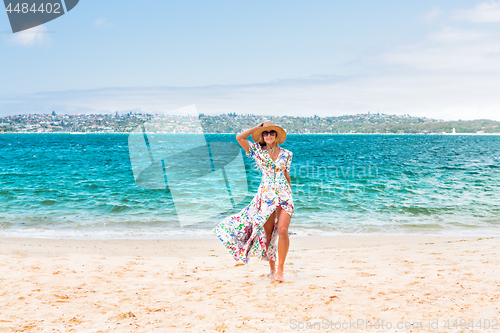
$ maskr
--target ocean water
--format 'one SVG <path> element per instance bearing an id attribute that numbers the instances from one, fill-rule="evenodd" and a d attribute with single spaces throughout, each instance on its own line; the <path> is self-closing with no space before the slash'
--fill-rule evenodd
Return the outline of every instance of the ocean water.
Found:
<path id="1" fill-rule="evenodd" d="M 200 135 L 192 134 L 157 134 L 154 141 L 146 142 L 148 149 L 159 142 L 175 147 L 170 154 L 165 153 L 160 170 L 178 166 L 177 187 L 170 173 L 157 179 L 154 185 L 145 188 L 138 177 L 137 156 L 133 151 L 129 134 L 0 134 L 0 237 L 88 238 L 214 238 L 211 229 L 226 216 L 237 212 L 248 204 L 259 186 L 261 174 L 254 166 L 253 160 L 245 156 L 243 149 L 235 151 L 216 162 L 216 142 L 235 148 L 235 135 L 219 134 L 201 135 L 201 139 L 210 143 L 212 160 L 209 174 L 202 179 L 195 162 L 199 153 L 201 162 L 207 154 L 206 148 L 192 149 L 188 160 L 177 153 L 200 144 Z M 320 235 L 374 233 L 395 234 L 500 235 L 500 136 L 476 135 L 290 135 L 282 146 L 294 153 L 290 172 L 295 209 L 289 230 L 298 235 Z M 234 163 L 223 172 L 224 163 Z M 187 215 L 196 219 L 186 224 Z"/>

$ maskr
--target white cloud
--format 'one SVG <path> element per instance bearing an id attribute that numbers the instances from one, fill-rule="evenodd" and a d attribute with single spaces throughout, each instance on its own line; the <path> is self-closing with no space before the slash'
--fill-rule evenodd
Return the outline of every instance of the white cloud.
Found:
<path id="1" fill-rule="evenodd" d="M 94 23 L 95 26 L 101 26 L 107 23 L 107 19 L 104 17 L 99 17 Z"/>
<path id="2" fill-rule="evenodd" d="M 316 114 L 322 116 L 328 116 L 372 112 L 379 112 L 393 114 L 409 114 L 415 116 L 424 116 L 447 120 L 452 119 L 471 119 L 486 118 L 500 120 L 500 101 L 497 88 L 500 84 L 498 75 L 477 74 L 468 76 L 412 71 L 391 74 L 351 77 L 337 77 L 309 80 L 275 82 L 264 84 L 233 86 L 213 86 L 190 88 L 153 87 L 145 88 L 113 88 L 105 89 L 41 93 L 0 99 L 0 114 L 39 113 L 49 113 L 55 110 L 58 114 L 95 113 L 112 113 L 116 111 L 139 110 L 146 112 L 168 113 L 172 110 L 194 103 L 200 113 L 215 114 L 234 112 L 244 114 L 287 115 L 300 116 Z"/>
<path id="3" fill-rule="evenodd" d="M 40 25 L 30 29 L 15 33 L 10 39 L 11 42 L 15 44 L 27 47 L 31 47 L 36 45 L 44 47 L 48 47 L 51 46 L 52 42 L 49 36 L 49 33 L 44 25 Z"/>
<path id="4" fill-rule="evenodd" d="M 440 30 L 429 34 L 417 43 L 399 46 L 385 53 L 375 56 L 372 62 L 381 65 L 394 65 L 403 66 L 408 69 L 433 71 L 434 75 L 436 72 L 444 72 L 451 73 L 455 76 L 460 73 L 468 75 L 472 73 L 480 74 L 485 73 L 500 75 L 500 32 L 492 31 L 452 28 L 447 27 Z"/>
<path id="5" fill-rule="evenodd" d="M 476 23 L 500 22 L 500 2 L 492 1 L 487 1 L 473 8 L 469 9 L 461 9 L 457 10 L 452 14 L 452 18 L 456 20 L 470 21 Z"/>
<path id="6" fill-rule="evenodd" d="M 420 19 L 425 22 L 429 22 L 433 21 L 442 16 L 443 12 L 438 8 L 435 8 L 427 12 L 420 16 Z"/>

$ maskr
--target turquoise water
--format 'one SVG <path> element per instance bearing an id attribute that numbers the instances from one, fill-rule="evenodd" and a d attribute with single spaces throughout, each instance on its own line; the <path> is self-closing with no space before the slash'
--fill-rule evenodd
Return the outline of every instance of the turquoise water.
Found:
<path id="1" fill-rule="evenodd" d="M 318 235 L 356 233 L 383 233 L 406 234 L 423 233 L 457 235 L 500 235 L 500 136 L 430 135 L 290 135 L 282 146 L 294 153 L 291 171 L 295 210 L 289 230 L 299 235 Z M 253 160 L 238 154 L 244 166 L 242 176 L 248 187 L 247 196 L 231 202 L 232 208 L 220 207 L 216 214 L 208 214 L 210 208 L 218 208 L 224 194 L 198 182 L 196 177 L 189 178 L 190 168 L 186 168 L 185 191 L 181 193 L 166 185 L 162 188 L 144 188 L 136 184 L 130 155 L 128 134 L 1 134 L 0 142 L 0 237 L 106 238 L 174 238 L 213 237 L 210 231 L 220 220 L 244 207 L 256 192 L 260 181 L 260 171 L 255 170 Z M 201 218 L 197 223 L 182 225 L 175 205 L 191 206 Z M 169 135 L 165 135 L 165 141 L 176 142 L 176 146 L 187 146 L 197 140 L 195 135 Z M 234 135 L 209 134 L 204 136 L 207 142 L 236 142 Z M 224 179 L 215 177 L 209 182 L 225 186 Z"/>

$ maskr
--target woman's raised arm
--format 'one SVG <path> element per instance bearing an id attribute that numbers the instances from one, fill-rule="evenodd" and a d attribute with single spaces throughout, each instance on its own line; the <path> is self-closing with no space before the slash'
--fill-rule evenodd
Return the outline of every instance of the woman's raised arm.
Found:
<path id="1" fill-rule="evenodd" d="M 263 126 L 264 123 L 262 123 L 252 128 L 246 130 L 236 135 L 236 139 L 238 142 L 248 154 L 249 151 L 249 147 L 251 143 L 248 139 L 247 141 L 247 137 L 251 135 L 255 129 L 256 129 Z"/>

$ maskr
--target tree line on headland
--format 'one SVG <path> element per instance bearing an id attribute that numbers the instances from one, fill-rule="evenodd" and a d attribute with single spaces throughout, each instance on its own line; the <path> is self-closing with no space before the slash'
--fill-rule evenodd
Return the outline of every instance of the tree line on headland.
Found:
<path id="1" fill-rule="evenodd" d="M 414 117 L 407 115 L 393 115 L 374 113 L 325 117 L 314 116 L 304 117 L 280 116 L 256 116 L 252 115 L 242 116 L 233 113 L 219 116 L 206 116 L 201 113 L 200 117 L 204 125 L 205 132 L 216 133 L 238 133 L 264 120 L 268 120 L 285 128 L 288 133 L 321 133 L 344 134 L 356 133 L 371 134 L 418 134 L 453 133 L 454 128 L 456 133 L 500 133 L 500 122 L 488 119 L 447 121 L 422 117 Z"/>
<path id="2" fill-rule="evenodd" d="M 500 133 L 500 122 L 486 119 L 448 121 L 423 117 L 415 117 L 407 115 L 393 115 L 378 113 L 372 113 L 326 117 L 312 116 L 297 117 L 293 116 L 271 116 L 233 113 L 217 115 L 208 115 L 204 114 L 183 116 L 150 114 L 146 113 L 106 114 L 99 114 L 59 115 L 52 111 L 52 114 L 36 114 L 8 116 L 0 119 L 0 131 L 4 133 L 21 132 L 55 133 L 60 132 L 97 133 L 104 133 L 131 132 L 139 126 L 147 122 L 156 126 L 159 132 L 164 131 L 170 133 L 238 133 L 263 121 L 270 121 L 285 128 L 288 134 L 313 133 L 347 134 L 356 133 L 363 134 L 418 134 L 465 133 L 469 134 L 494 133 Z"/>

